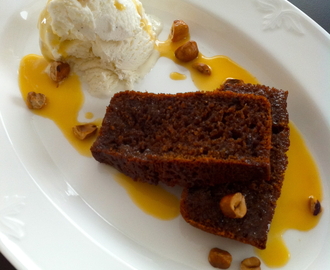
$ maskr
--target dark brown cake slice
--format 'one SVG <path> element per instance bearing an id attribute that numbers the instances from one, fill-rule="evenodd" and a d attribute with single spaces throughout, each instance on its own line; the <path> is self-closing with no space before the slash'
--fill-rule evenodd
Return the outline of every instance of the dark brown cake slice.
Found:
<path id="1" fill-rule="evenodd" d="M 108 107 L 101 127 L 99 136 L 91 148 L 94 158 L 100 162 L 113 166 L 135 180 L 156 184 L 160 181 L 170 186 L 178 185 L 183 186 L 202 186 L 234 181 L 260 181 L 269 180 L 270 174 L 271 123 L 271 109 L 269 101 L 265 97 L 252 94 L 243 94 L 230 91 L 198 92 L 175 94 L 157 94 L 126 91 L 114 95 Z"/>
<path id="2" fill-rule="evenodd" d="M 272 129 L 272 148 L 270 153 L 271 163 L 271 180 L 262 182 L 258 181 L 227 183 L 211 187 L 207 186 L 203 187 L 199 187 L 185 188 L 182 194 L 181 201 L 181 214 L 186 221 L 195 227 L 214 234 L 233 239 L 252 245 L 260 249 L 266 248 L 267 236 L 276 206 L 277 199 L 280 197 L 282 185 L 287 164 L 287 158 L 286 153 L 289 147 L 289 138 L 288 115 L 286 107 L 286 103 L 288 92 L 260 85 L 255 85 L 245 84 L 241 82 L 236 83 L 232 81 L 223 85 L 219 90 L 222 91 L 233 91 L 239 93 L 252 93 L 267 97 L 271 103 L 272 107 L 273 128 Z M 244 195 L 248 211 L 244 217 L 236 219 L 225 217 L 221 211 L 219 205 L 221 198 L 229 194 L 237 193 L 240 192 Z"/>

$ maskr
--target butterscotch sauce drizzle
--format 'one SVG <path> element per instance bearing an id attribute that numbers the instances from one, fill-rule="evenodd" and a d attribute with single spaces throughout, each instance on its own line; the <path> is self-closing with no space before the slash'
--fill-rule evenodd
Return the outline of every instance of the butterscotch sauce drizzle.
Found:
<path id="1" fill-rule="evenodd" d="M 310 195 L 322 200 L 322 193 L 321 182 L 316 165 L 309 151 L 296 127 L 291 123 L 290 149 L 288 153 L 289 163 L 282 191 L 268 237 L 267 249 L 263 251 L 256 250 L 257 255 L 262 259 L 265 264 L 271 267 L 281 267 L 290 259 L 290 253 L 285 244 L 283 238 L 285 231 L 292 229 L 307 231 L 315 227 L 321 216 L 315 217 L 309 211 L 307 201 Z M 45 72 L 48 63 L 43 57 L 35 55 L 27 55 L 21 61 L 19 71 L 19 84 L 23 99 L 25 100 L 28 92 L 33 91 L 45 94 L 48 100 L 47 106 L 40 110 L 32 110 L 36 114 L 51 119 L 59 128 L 67 139 L 80 154 L 91 157 L 90 147 L 96 136 L 83 141 L 78 140 L 72 133 L 72 127 L 81 123 L 77 120 L 79 112 L 84 102 L 84 98 L 78 76 L 73 74 L 57 87 Z M 198 90 L 213 90 L 217 88 L 228 78 L 242 79 L 245 83 L 259 83 L 253 75 L 226 56 L 207 57 L 200 53 L 198 58 L 188 63 L 179 62 L 174 56 L 174 51 L 183 42 L 173 43 L 168 41 L 158 42 L 156 47 L 162 57 L 166 57 L 188 69 L 192 78 Z M 126 176 L 119 174 L 113 177 L 121 186 L 125 188 L 134 203 L 144 212 L 156 218 L 167 220 L 173 219 L 179 215 L 179 200 L 172 194 L 161 187 L 157 187 L 138 182 L 134 182 Z M 212 76 L 204 75 L 192 68 L 192 64 L 197 61 L 207 64 L 212 68 Z M 186 79 L 184 74 L 172 74 L 172 79 Z M 85 113 L 86 120 L 94 117 L 92 112 Z M 101 119 L 94 121 L 97 125 L 101 125 Z"/>

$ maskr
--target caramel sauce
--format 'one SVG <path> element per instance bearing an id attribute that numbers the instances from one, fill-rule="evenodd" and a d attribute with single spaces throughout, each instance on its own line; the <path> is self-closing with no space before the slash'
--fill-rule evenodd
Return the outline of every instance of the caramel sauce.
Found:
<path id="1" fill-rule="evenodd" d="M 140 16 L 141 18 L 140 20 L 140 24 L 141 28 L 149 34 L 151 40 L 155 40 L 156 36 L 153 33 L 153 28 L 151 24 L 149 23 L 147 19 L 143 17 L 143 7 L 141 3 L 136 1 L 137 0 L 133 0 L 133 2 L 136 8 L 137 12 Z"/>
<path id="2" fill-rule="evenodd" d="M 43 57 L 35 55 L 28 55 L 22 58 L 19 69 L 19 84 L 22 96 L 25 101 L 28 93 L 32 91 L 46 95 L 47 99 L 47 103 L 45 107 L 39 110 L 33 110 L 33 113 L 53 120 L 73 147 L 82 155 L 87 156 L 91 156 L 90 147 L 96 137 L 96 135 L 90 137 L 82 141 L 78 139 L 73 135 L 72 129 L 75 125 L 84 124 L 77 120 L 78 118 L 78 114 L 84 102 L 84 97 L 81 89 L 81 85 L 78 76 L 74 74 L 72 74 L 58 86 L 50 79 L 48 74 L 45 71 L 48 65 L 48 61 Z M 98 120 L 93 122 L 99 127 L 101 120 Z"/>
<path id="3" fill-rule="evenodd" d="M 33 110 L 33 113 L 51 119 L 56 124 L 63 134 L 75 149 L 83 156 L 91 157 L 90 147 L 96 138 L 96 134 L 82 141 L 73 136 L 72 127 L 81 123 L 77 120 L 79 112 L 84 102 L 84 98 L 79 79 L 77 75 L 72 74 L 57 87 L 45 71 L 49 63 L 42 56 L 32 55 L 28 55 L 22 58 L 19 69 L 19 85 L 23 99 L 26 101 L 27 93 L 33 91 L 46 95 L 47 99 L 47 103 L 45 107 L 39 110 Z M 127 176 L 118 173 L 114 178 L 120 185 L 124 187 L 135 204 L 146 213 L 158 219 L 167 220 L 173 219 L 179 215 L 179 199 L 175 196 L 160 186 L 152 186 L 148 184 L 133 181 Z M 95 115 L 91 112 L 86 112 L 85 119 L 92 119 Z M 101 125 L 101 119 L 94 121 L 97 126 Z"/>
<path id="4" fill-rule="evenodd" d="M 170 78 L 173 80 L 184 80 L 188 77 L 185 75 L 177 72 L 174 72 L 170 73 Z"/>
<path id="5" fill-rule="evenodd" d="M 88 119 L 92 119 L 94 116 L 95 115 L 91 112 L 86 112 L 85 114 L 85 118 Z"/>
<path id="6" fill-rule="evenodd" d="M 179 199 L 174 195 L 169 192 L 160 186 L 150 185 L 150 184 L 132 181 L 132 179 L 123 174 L 119 173 L 114 176 L 115 181 L 125 188 L 132 200 L 141 210 L 150 215 L 156 218 L 164 220 L 168 220 L 176 218 L 180 214 L 179 207 Z"/>
<path id="7" fill-rule="evenodd" d="M 303 231 L 307 231 L 315 227 L 318 223 L 321 215 L 313 216 L 308 207 L 308 197 L 313 196 L 321 201 L 323 196 L 322 193 L 321 180 L 315 162 L 312 157 L 297 128 L 290 122 L 290 148 L 288 152 L 289 164 L 287 169 L 280 199 L 279 199 L 268 237 L 267 246 L 266 250 L 256 250 L 257 255 L 263 260 L 265 264 L 271 267 L 280 267 L 286 264 L 290 257 L 290 253 L 283 239 L 283 234 L 288 230 L 293 229 Z"/>
<path id="8" fill-rule="evenodd" d="M 156 48 L 160 53 L 160 57 L 165 57 L 170 59 L 177 64 L 186 68 L 190 73 L 192 80 L 197 88 L 202 91 L 212 91 L 216 89 L 224 82 L 229 78 L 238 78 L 242 80 L 246 83 L 258 84 L 258 80 L 251 74 L 228 57 L 221 55 L 216 56 L 212 57 L 206 57 L 200 51 L 197 58 L 187 63 L 183 62 L 179 60 L 175 57 L 175 50 L 182 45 L 188 41 L 190 38 L 189 36 L 188 38 L 178 42 L 172 42 L 170 38 L 164 42 L 158 41 L 156 43 Z M 211 75 L 206 75 L 201 73 L 191 66 L 196 63 L 202 63 L 207 64 L 211 69 Z M 170 75 L 171 79 L 177 79 L 177 78 Z"/>
<path id="9" fill-rule="evenodd" d="M 125 5 L 122 4 L 117 1 L 115 1 L 114 4 L 117 10 L 122 11 L 126 9 Z"/>
<path id="10" fill-rule="evenodd" d="M 268 237 L 267 250 L 255 250 L 267 266 L 274 267 L 282 266 L 290 259 L 290 253 L 283 240 L 282 236 L 285 231 L 292 229 L 307 231 L 316 226 L 320 218 L 312 215 L 308 208 L 308 199 L 310 195 L 322 201 L 321 181 L 314 161 L 295 126 L 291 122 L 291 145 L 288 153 L 289 159 L 289 165 L 286 175 L 281 197 L 278 204 Z M 32 110 L 36 114 L 48 118 L 54 121 L 71 144 L 81 155 L 92 156 L 89 149 L 96 136 L 83 141 L 78 140 L 72 133 L 72 127 L 81 123 L 76 119 L 84 101 L 84 99 L 78 76 L 72 73 L 58 88 L 45 71 L 48 63 L 43 57 L 35 55 L 27 55 L 21 61 L 19 71 L 19 83 L 22 95 L 25 101 L 28 92 L 33 91 L 45 94 L 48 99 L 47 105 L 42 110 Z M 167 57 L 188 69 L 197 88 L 201 90 L 213 90 L 228 78 L 238 78 L 250 83 L 258 83 L 257 79 L 226 56 L 205 57 L 200 53 L 198 58 L 189 63 L 179 63 L 174 56 L 174 51 L 182 42 L 174 43 L 166 41 L 157 43 L 157 47 L 162 57 Z M 120 185 L 124 187 L 131 198 L 138 207 L 146 213 L 160 219 L 167 220 L 175 218 L 179 215 L 179 200 L 172 194 L 161 187 L 133 181 L 122 174 L 117 174 L 114 178 Z M 192 63 L 199 61 L 208 64 L 212 70 L 212 76 L 203 75 L 191 67 Z M 91 111 L 85 115 L 85 119 L 92 119 L 94 115 Z M 96 120 L 95 124 L 100 125 L 101 120 Z M 173 75 L 174 79 L 181 76 Z"/>
<path id="11" fill-rule="evenodd" d="M 66 41 L 62 41 L 58 43 L 58 54 L 62 55 L 64 58 L 68 56 L 67 50 L 71 47 L 74 42 L 75 41 L 68 40 L 64 40 Z"/>

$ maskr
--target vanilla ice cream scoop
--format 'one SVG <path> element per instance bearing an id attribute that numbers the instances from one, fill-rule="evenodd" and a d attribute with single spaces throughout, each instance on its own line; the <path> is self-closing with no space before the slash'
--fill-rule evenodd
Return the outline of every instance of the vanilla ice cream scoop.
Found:
<path id="1" fill-rule="evenodd" d="M 58 60 L 68 62 L 76 73 L 88 84 L 90 93 L 96 96 L 112 94 L 121 88 L 125 90 L 133 88 L 133 84 L 146 74 L 158 58 L 158 53 L 154 48 L 156 37 L 161 27 L 160 23 L 146 14 L 140 0 L 49 0 L 39 19 L 40 41 L 40 47 L 44 57 L 50 60 Z"/>

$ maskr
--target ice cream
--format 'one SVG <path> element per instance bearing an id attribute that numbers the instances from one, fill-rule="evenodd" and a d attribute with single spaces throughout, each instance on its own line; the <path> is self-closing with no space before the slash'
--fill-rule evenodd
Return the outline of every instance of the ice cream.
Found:
<path id="1" fill-rule="evenodd" d="M 146 14 L 140 0 L 49 0 L 39 19 L 40 43 L 41 52 L 47 60 L 67 61 L 73 70 L 87 83 L 90 93 L 95 96 L 114 94 L 118 89 L 132 89 L 134 83 L 146 74 L 158 58 L 158 52 L 154 49 L 156 37 L 161 28 L 159 22 Z"/>

